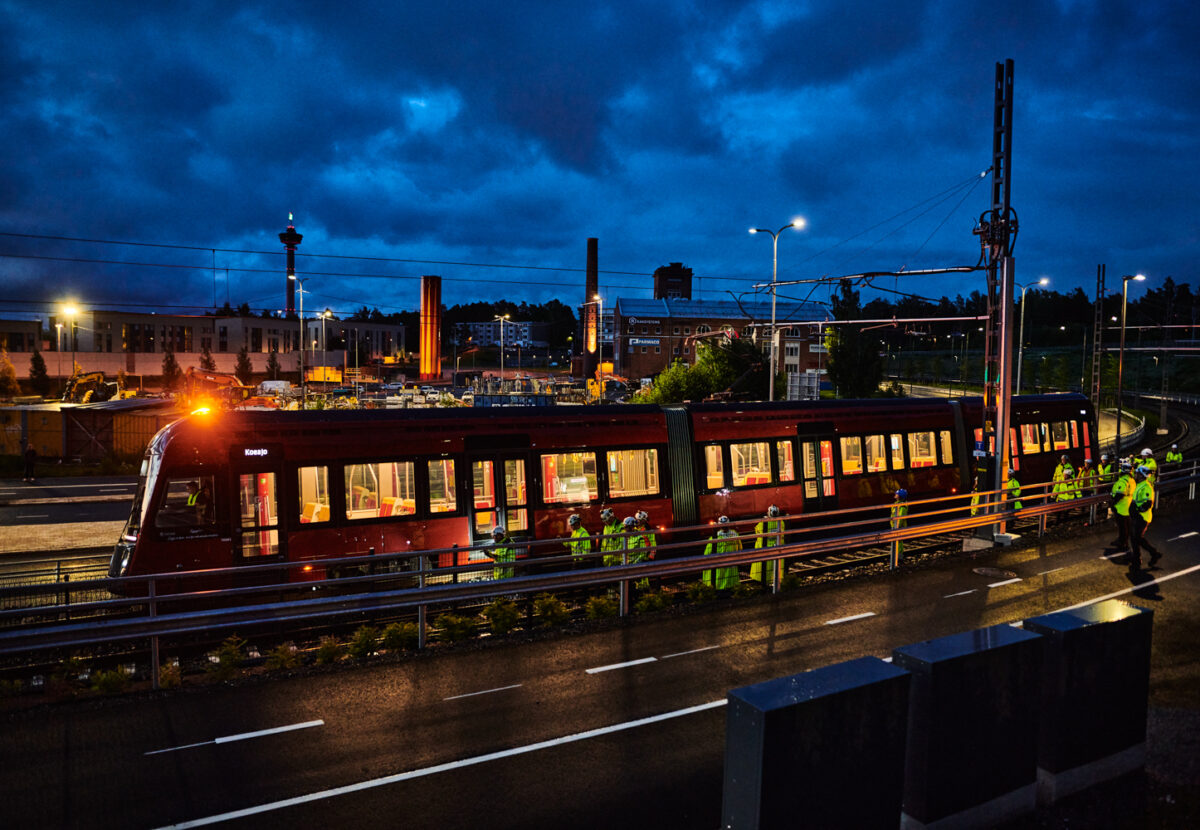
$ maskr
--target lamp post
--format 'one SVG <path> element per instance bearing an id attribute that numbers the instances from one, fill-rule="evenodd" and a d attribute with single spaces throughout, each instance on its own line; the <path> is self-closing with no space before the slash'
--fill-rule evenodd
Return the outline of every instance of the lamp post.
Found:
<path id="1" fill-rule="evenodd" d="M 1122 298 L 1121 321 L 1117 387 L 1117 418 L 1115 448 L 1115 453 L 1119 459 L 1121 450 L 1122 409 L 1123 397 L 1123 359 L 1125 343 L 1127 296 L 1127 288 L 1129 280 L 1145 281 L 1145 276 L 1140 274 L 1122 276 Z"/>
<path id="2" fill-rule="evenodd" d="M 297 283 L 297 292 L 299 299 L 300 330 L 300 345 L 299 366 L 300 382 L 302 393 L 302 399 L 301 410 L 306 409 L 307 398 L 306 393 L 306 383 L 304 367 L 304 352 L 306 348 L 307 335 L 306 335 L 303 305 L 304 285 L 305 280 L 294 274 L 289 274 L 288 278 Z"/>
<path id="3" fill-rule="evenodd" d="M 1034 284 L 1019 285 L 1021 292 L 1020 299 L 1021 307 L 1019 333 L 1019 340 L 1016 395 L 1020 396 L 1021 390 L 1021 376 L 1024 344 L 1023 333 L 1025 310 L 1025 291 Z M 1049 284 L 1049 278 L 1043 277 L 1035 284 L 1042 286 Z"/>
<path id="4" fill-rule="evenodd" d="M 505 323 L 509 322 L 509 314 L 497 315 L 494 319 L 500 323 L 500 379 L 502 387 L 504 377 L 504 329 Z"/>
<path id="5" fill-rule="evenodd" d="M 62 322 L 55 322 L 56 334 L 56 349 L 58 353 L 57 367 L 57 372 L 61 395 L 63 382 L 61 368 L 62 342 L 61 338 L 62 330 Z"/>
<path id="6" fill-rule="evenodd" d="M 68 332 L 72 347 L 71 368 L 72 378 L 75 374 L 76 328 L 76 316 L 78 312 L 77 306 L 69 303 L 63 307 L 63 312 L 70 320 L 70 324 Z"/>
<path id="7" fill-rule="evenodd" d="M 778 251 L 778 237 L 781 232 L 789 228 L 802 229 L 807 222 L 802 218 L 796 218 L 790 223 L 780 228 L 776 231 L 760 228 L 750 228 L 748 233 L 755 234 L 764 232 L 770 234 L 773 240 L 773 257 L 771 299 L 770 352 L 770 368 L 768 400 L 774 400 L 775 376 L 777 372 L 776 323 L 776 291 Z"/>
<path id="8" fill-rule="evenodd" d="M 322 356 L 322 382 L 326 382 L 328 377 L 326 368 L 327 362 L 327 348 L 326 325 L 326 320 L 330 318 L 332 314 L 331 310 L 327 308 L 321 313 L 322 330 L 321 340 Z"/>

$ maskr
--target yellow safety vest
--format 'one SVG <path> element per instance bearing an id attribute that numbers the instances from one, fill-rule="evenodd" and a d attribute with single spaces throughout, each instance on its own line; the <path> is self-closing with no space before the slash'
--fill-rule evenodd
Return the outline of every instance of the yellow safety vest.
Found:
<path id="1" fill-rule="evenodd" d="M 741 540 L 732 529 L 727 531 L 719 531 L 706 546 L 703 555 L 718 554 L 742 550 Z M 705 584 L 712 585 L 719 590 L 724 590 L 735 587 L 738 583 L 737 567 L 723 567 L 715 569 L 715 583 L 712 570 L 706 570 L 702 572 L 702 580 Z"/>
<path id="2" fill-rule="evenodd" d="M 1114 499 L 1114 509 L 1119 515 L 1128 517 L 1130 513 L 1130 507 L 1135 487 L 1134 478 L 1128 473 L 1123 473 L 1112 488 L 1112 495 Z"/>
<path id="3" fill-rule="evenodd" d="M 783 544 L 785 525 L 782 519 L 769 519 L 757 523 L 755 527 L 755 533 L 760 534 L 755 543 L 755 548 L 773 547 Z M 752 564 L 750 574 L 751 579 L 758 581 L 763 581 L 764 575 L 763 563 L 757 562 Z M 773 583 L 775 572 L 775 560 L 766 562 L 766 580 Z"/>

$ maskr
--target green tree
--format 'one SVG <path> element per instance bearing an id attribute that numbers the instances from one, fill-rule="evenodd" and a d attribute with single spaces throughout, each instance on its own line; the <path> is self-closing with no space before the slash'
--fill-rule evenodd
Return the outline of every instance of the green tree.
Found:
<path id="1" fill-rule="evenodd" d="M 243 345 L 238 353 L 235 368 L 235 374 L 239 380 L 245 385 L 250 385 L 253 374 L 253 368 L 249 355 L 247 346 Z"/>
<path id="2" fill-rule="evenodd" d="M 202 347 L 200 358 L 200 369 L 207 371 L 216 371 L 217 367 L 207 342 L 205 342 Z"/>
<path id="3" fill-rule="evenodd" d="M 878 394 L 883 374 L 883 368 L 878 349 L 878 338 L 862 331 L 857 326 L 845 325 L 830 328 L 836 329 L 830 336 L 828 371 L 830 379 L 842 398 L 866 398 Z M 853 320 L 861 318 L 860 292 L 853 290 L 850 280 L 841 280 L 838 294 L 833 298 L 832 309 L 836 320 Z"/>
<path id="4" fill-rule="evenodd" d="M 10 359 L 6 348 L 0 348 L 0 396 L 12 396 L 19 395 L 21 391 L 19 383 L 17 379 L 15 368 Z"/>
<path id="5" fill-rule="evenodd" d="M 168 347 L 164 351 L 164 356 L 162 362 L 162 389 L 165 391 L 173 391 L 179 383 L 182 376 L 182 372 L 172 349 Z"/>
<path id="6" fill-rule="evenodd" d="M 39 351 L 35 349 L 30 360 L 30 385 L 33 392 L 38 395 L 45 397 L 50 394 L 51 382 L 45 361 Z"/>
<path id="7" fill-rule="evenodd" d="M 696 363 L 690 366 L 678 360 L 659 375 L 650 389 L 635 396 L 637 402 L 666 404 L 701 400 L 714 397 L 741 400 L 761 400 L 766 398 L 768 390 L 768 371 L 764 354 L 754 343 L 739 338 L 727 339 L 723 338 L 697 342 Z"/>
<path id="8" fill-rule="evenodd" d="M 277 349 L 272 348 L 269 354 L 266 366 L 266 370 L 268 375 L 271 380 L 278 380 L 281 368 L 278 358 L 278 354 Z"/>

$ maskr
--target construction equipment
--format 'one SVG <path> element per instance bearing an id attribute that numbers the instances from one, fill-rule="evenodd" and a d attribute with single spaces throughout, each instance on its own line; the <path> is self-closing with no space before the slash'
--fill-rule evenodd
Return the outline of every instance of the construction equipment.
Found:
<path id="1" fill-rule="evenodd" d="M 91 372 L 74 374 L 66 383 L 61 401 L 71 403 L 84 403 L 105 401 L 115 398 L 125 397 L 123 388 L 119 380 L 110 382 L 102 371 Z"/>
<path id="2" fill-rule="evenodd" d="M 179 400 L 185 408 L 192 409 L 202 406 L 232 408 L 241 405 L 255 394 L 256 388 L 244 384 L 233 374 L 211 371 L 189 367 L 184 374 L 183 387 Z"/>

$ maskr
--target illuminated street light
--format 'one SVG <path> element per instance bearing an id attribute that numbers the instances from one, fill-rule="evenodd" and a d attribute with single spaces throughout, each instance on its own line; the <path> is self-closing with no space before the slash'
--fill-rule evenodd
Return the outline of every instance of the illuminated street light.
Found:
<path id="1" fill-rule="evenodd" d="M 783 231 L 789 228 L 802 229 L 806 224 L 806 220 L 798 217 L 788 224 L 775 231 L 762 228 L 749 228 L 749 234 L 766 233 L 770 234 L 773 240 L 773 258 L 771 296 L 770 355 L 770 368 L 768 400 L 774 400 L 774 389 L 778 363 L 776 343 L 776 292 L 778 249 L 778 235 Z"/>
<path id="2" fill-rule="evenodd" d="M 326 325 L 326 320 L 332 316 L 331 310 L 327 308 L 321 313 L 322 331 L 321 341 L 322 355 L 322 381 L 326 382 L 328 377 L 326 368 L 327 362 L 327 348 Z"/>
<path id="3" fill-rule="evenodd" d="M 73 303 L 67 303 L 63 308 L 63 312 L 70 320 L 70 326 L 68 332 L 72 347 L 71 368 L 72 377 L 76 374 L 75 364 L 76 350 L 76 316 L 79 310 Z"/>
<path id="4" fill-rule="evenodd" d="M 301 410 L 306 409 L 306 384 L 304 366 L 304 354 L 307 338 L 305 328 L 304 312 L 303 307 L 304 284 L 306 280 L 299 277 L 293 273 L 289 273 L 288 279 L 297 282 L 297 293 L 299 297 L 300 333 L 300 352 L 299 359 L 300 381 L 302 393 L 302 399 Z"/>
<path id="5" fill-rule="evenodd" d="M 1016 395 L 1020 396 L 1021 390 L 1021 374 L 1024 344 L 1023 332 L 1025 313 L 1025 295 L 1026 289 L 1034 284 L 1028 284 L 1024 285 L 1020 285 L 1021 290 L 1020 301 L 1021 305 L 1019 342 Z M 1046 286 L 1049 282 L 1048 277 L 1043 277 L 1035 285 Z"/>
<path id="6" fill-rule="evenodd" d="M 504 325 L 507 323 L 511 324 L 508 314 L 496 316 L 494 319 L 500 323 L 500 379 L 502 385 L 504 378 Z"/>
<path id="7" fill-rule="evenodd" d="M 1121 321 L 1117 389 L 1117 420 L 1115 449 L 1116 455 L 1120 458 L 1121 446 L 1122 413 L 1123 391 L 1123 359 L 1125 344 L 1127 293 L 1127 288 L 1129 280 L 1145 281 L 1145 276 L 1140 274 L 1122 276 L 1122 300 Z"/>

